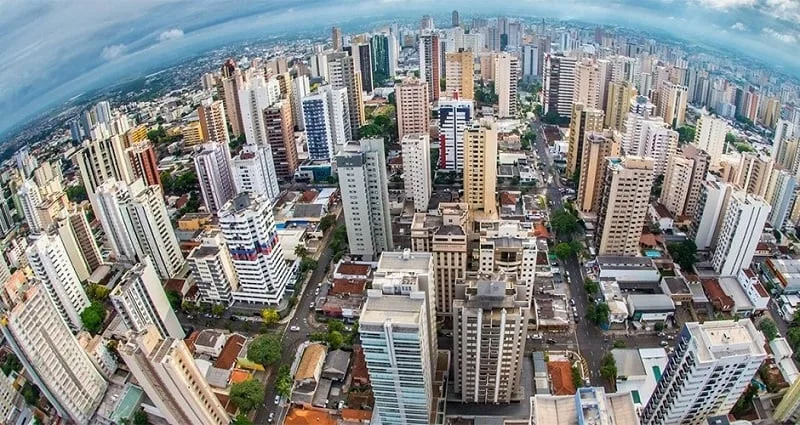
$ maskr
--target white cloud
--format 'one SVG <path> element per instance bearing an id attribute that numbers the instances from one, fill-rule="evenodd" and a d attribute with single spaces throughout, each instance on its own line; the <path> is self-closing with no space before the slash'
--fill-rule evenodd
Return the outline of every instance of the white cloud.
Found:
<path id="1" fill-rule="evenodd" d="M 756 4 L 756 0 L 696 0 L 701 4 L 707 7 L 718 9 L 724 9 L 744 7 L 751 7 Z"/>
<path id="2" fill-rule="evenodd" d="M 731 25 L 731 29 L 739 31 L 745 31 L 747 30 L 747 26 L 741 22 L 736 22 L 735 24 Z"/>
<path id="3" fill-rule="evenodd" d="M 173 39 L 180 38 L 184 36 L 184 34 L 183 30 L 176 28 L 172 29 L 170 29 L 161 33 L 158 37 L 159 41 L 165 41 Z"/>
<path id="4" fill-rule="evenodd" d="M 782 42 L 787 43 L 797 43 L 797 38 L 794 34 L 786 33 L 782 33 L 771 28 L 765 27 L 762 31 L 764 34 L 774 38 Z"/>
<path id="5" fill-rule="evenodd" d="M 101 58 L 107 61 L 111 61 L 118 58 L 124 54 L 127 48 L 124 44 L 117 44 L 113 45 L 107 46 L 102 49 Z"/>

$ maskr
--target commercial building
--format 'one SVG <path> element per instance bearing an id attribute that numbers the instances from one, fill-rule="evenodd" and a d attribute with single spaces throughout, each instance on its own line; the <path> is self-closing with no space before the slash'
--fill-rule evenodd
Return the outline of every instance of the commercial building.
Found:
<path id="1" fill-rule="evenodd" d="M 108 384 L 101 373 L 96 369 L 88 355 L 80 345 L 55 305 L 42 286 L 35 285 L 24 290 L 12 303 L 4 313 L 1 328 L 4 337 L 32 380 L 60 416 L 79 424 L 89 423 L 105 395 Z"/>
<path id="2" fill-rule="evenodd" d="M 711 262 L 716 272 L 722 275 L 736 275 L 741 269 L 749 267 L 771 208 L 762 198 L 753 196 L 740 191 L 734 191 L 730 196 L 721 226 L 717 243 Z"/>
<path id="3" fill-rule="evenodd" d="M 255 193 L 241 193 L 222 208 L 218 215 L 219 225 L 228 247 L 239 282 L 239 289 L 233 292 L 233 299 L 238 302 L 277 305 L 283 299 L 286 287 L 293 277 L 290 267 L 286 264 L 281 246 L 279 242 L 271 207 L 272 203 L 262 195 Z"/>
<path id="4" fill-rule="evenodd" d="M 344 47 L 344 50 L 350 54 L 350 56 L 354 58 L 355 67 L 361 78 L 361 90 L 367 93 L 372 93 L 374 86 L 372 64 L 373 60 L 372 59 L 373 54 L 371 48 L 371 44 L 367 43 L 356 43 Z"/>
<path id="5" fill-rule="evenodd" d="M 701 189 L 705 181 L 710 163 L 710 156 L 705 152 L 692 145 L 685 145 L 680 154 L 669 157 L 659 202 L 664 205 L 673 216 L 694 216 L 701 194 Z"/>
<path id="6" fill-rule="evenodd" d="M 518 58 L 507 53 L 502 53 L 495 56 L 494 71 L 494 82 L 495 92 L 498 97 L 498 117 L 503 118 L 516 118 L 519 100 L 518 97 L 519 63 Z"/>
<path id="7" fill-rule="evenodd" d="M 233 292 L 238 290 L 238 277 L 234 269 L 229 249 L 220 230 L 211 230 L 202 234 L 200 245 L 192 250 L 187 258 L 190 270 L 200 293 L 201 300 L 207 303 L 229 305 L 233 302 Z"/>
<path id="8" fill-rule="evenodd" d="M 580 103 L 573 103 L 572 108 L 568 140 L 569 144 L 567 154 L 567 161 L 566 172 L 568 177 L 573 176 L 577 170 L 581 170 L 581 156 L 583 152 L 583 145 L 587 133 L 602 133 L 603 129 L 604 114 L 602 110 L 596 109 L 589 109 Z"/>
<path id="9" fill-rule="evenodd" d="M 432 183 L 430 157 L 430 138 L 428 134 L 408 134 L 401 139 L 404 180 L 406 199 L 413 199 L 415 210 L 421 212 L 427 211 L 432 191 Z"/>
<path id="10" fill-rule="evenodd" d="M 129 332 L 127 342 L 119 345 L 118 352 L 133 376 L 152 402 L 164 416 L 169 424 L 228 425 L 231 419 L 223 406 L 208 384 L 205 377 L 198 368 L 191 353 L 183 340 L 179 339 L 162 337 L 155 327 L 151 326 L 139 333 Z"/>
<path id="11" fill-rule="evenodd" d="M 41 282 L 42 287 L 47 293 L 58 312 L 65 322 L 74 329 L 81 329 L 83 325 L 80 314 L 85 308 L 89 307 L 90 303 L 86 294 L 67 253 L 63 243 L 59 237 L 41 234 L 32 237 L 26 253 L 29 265 L 37 279 Z"/>
<path id="12" fill-rule="evenodd" d="M 582 213 L 596 215 L 600 209 L 601 200 L 600 195 L 605 173 L 607 166 L 605 158 L 619 155 L 619 144 L 612 139 L 612 135 L 608 133 L 598 133 L 590 132 L 585 134 L 581 153 L 579 179 L 577 196 L 578 210 Z"/>
<path id="13" fill-rule="evenodd" d="M 273 203 L 281 196 L 272 154 L 273 150 L 270 146 L 248 145 L 242 147 L 238 155 L 232 159 L 230 167 L 236 194 L 249 193 L 256 195 L 264 196 L 269 202 Z M 232 195 L 228 200 L 233 199 Z"/>
<path id="14" fill-rule="evenodd" d="M 674 352 L 650 400 L 640 416 L 642 425 L 704 425 L 708 416 L 727 415 L 746 388 L 767 355 L 764 348 L 765 340 L 750 320 L 728 321 L 699 322 L 686 323 L 678 337 Z"/>
<path id="15" fill-rule="evenodd" d="M 448 170 L 459 171 L 463 169 L 464 159 L 464 135 L 466 130 L 471 124 L 474 116 L 473 107 L 473 101 L 466 99 L 456 99 L 442 98 L 438 100 L 439 154 L 439 161 L 438 168 Z"/>
<path id="16" fill-rule="evenodd" d="M 438 34 L 422 34 L 419 38 L 419 45 L 418 50 L 419 54 L 420 74 L 420 79 L 425 82 L 428 90 L 428 100 L 433 101 L 439 100 L 440 94 L 440 67 L 441 55 L 440 51 L 441 47 Z"/>
<path id="17" fill-rule="evenodd" d="M 202 145 L 202 148 L 198 150 L 194 158 L 195 168 L 205 207 L 210 213 L 216 213 L 221 207 L 235 195 L 231 169 L 229 148 L 227 143 L 211 142 Z"/>
<path id="18" fill-rule="evenodd" d="M 464 137 L 464 170 L 463 175 L 464 199 L 472 211 L 482 211 L 488 215 L 496 214 L 497 210 L 495 194 L 497 177 L 497 131 L 493 121 L 483 119 L 480 123 L 475 123 L 466 130 Z"/>
<path id="19" fill-rule="evenodd" d="M 526 82 L 530 82 L 541 78 L 541 67 L 540 65 L 541 57 L 538 45 L 530 44 L 526 44 L 522 46 L 522 80 Z"/>
<path id="20" fill-rule="evenodd" d="M 520 377 L 525 356 L 525 347 L 528 319 L 530 312 L 528 294 L 525 282 L 519 282 L 514 274 L 494 274 L 468 273 L 465 280 L 456 285 L 457 295 L 453 302 L 454 387 L 463 403 L 501 404 L 521 399 Z"/>
<path id="21" fill-rule="evenodd" d="M 474 99 L 474 61 L 473 52 L 460 49 L 458 52 L 446 53 L 445 58 L 445 80 L 446 80 L 444 96 L 456 98 Z"/>
<path id="22" fill-rule="evenodd" d="M 726 140 L 726 136 L 731 130 L 730 126 L 722 119 L 708 115 L 702 115 L 697 122 L 694 143 L 698 148 L 708 153 L 711 159 L 711 166 L 715 168 L 719 166 L 720 159 L 724 151 Z"/>
<path id="23" fill-rule="evenodd" d="M 600 255 L 620 255 L 635 256 L 639 254 L 639 242 L 648 208 L 650 192 L 654 177 L 653 163 L 652 159 L 633 156 L 607 158 L 607 167 L 600 196 L 601 202 L 598 217 L 598 232 L 596 236 L 596 244 Z"/>
<path id="24" fill-rule="evenodd" d="M 428 89 L 424 82 L 413 80 L 399 84 L 395 87 L 395 91 L 397 108 L 397 115 L 398 135 L 401 140 L 408 134 L 429 134 L 430 120 Z"/>
<path id="25" fill-rule="evenodd" d="M 303 120 L 306 132 L 306 136 L 309 158 L 313 160 L 329 160 L 335 155 L 338 139 L 345 134 L 345 128 L 340 126 L 336 129 L 335 124 L 344 122 L 344 117 L 340 115 L 338 120 L 333 117 L 333 105 L 329 103 L 329 97 L 325 91 L 318 91 L 317 94 L 306 96 L 302 101 Z M 342 89 L 329 93 L 346 94 L 346 89 Z M 341 102 L 335 105 L 341 107 Z"/>
<path id="26" fill-rule="evenodd" d="M 185 334 L 167 297 L 165 291 L 149 257 L 145 257 L 142 261 L 126 271 L 115 288 L 109 293 L 109 298 L 116 311 L 129 330 L 140 332 L 152 325 L 156 327 L 159 333 L 163 338 L 170 337 L 177 339 L 183 339 Z"/>
<path id="27" fill-rule="evenodd" d="M 383 139 L 363 139 L 358 142 L 352 142 L 346 145 L 336 159 L 339 177 L 339 183 L 346 222 L 350 254 L 372 258 L 384 251 L 391 250 L 393 246 L 390 211 Z"/>

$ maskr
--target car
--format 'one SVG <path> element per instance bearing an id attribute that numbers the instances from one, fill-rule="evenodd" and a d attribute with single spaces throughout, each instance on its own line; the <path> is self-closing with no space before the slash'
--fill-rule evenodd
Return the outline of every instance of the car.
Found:
<path id="1" fill-rule="evenodd" d="M 340 400 L 338 404 L 337 409 L 340 410 L 344 407 L 345 403 L 344 400 Z"/>
<path id="2" fill-rule="evenodd" d="M 570 300 L 570 304 L 571 306 L 575 306 L 576 304 L 574 298 L 571 298 Z"/>
<path id="3" fill-rule="evenodd" d="M 279 404 L 281 400 L 280 395 L 276 395 L 274 399 L 274 404 L 277 405 Z"/>
<path id="4" fill-rule="evenodd" d="M 551 345 L 556 343 L 556 341 L 554 339 L 550 338 L 546 340 L 547 344 L 551 344 Z"/>
<path id="5" fill-rule="evenodd" d="M 660 332 L 656 335 L 659 337 L 664 337 L 667 335 L 663 332 Z"/>
<path id="6" fill-rule="evenodd" d="M 311 309 L 314 309 L 315 305 L 314 301 L 313 303 L 312 301 L 309 305 L 310 310 Z"/>
<path id="7" fill-rule="evenodd" d="M 319 295 L 320 291 L 320 289 L 318 288 L 316 289 L 315 290 L 315 295 Z"/>
<path id="8" fill-rule="evenodd" d="M 669 342 L 665 340 L 661 340 L 663 341 L 660 341 L 660 345 L 664 347 L 668 346 L 669 344 Z"/>
<path id="9" fill-rule="evenodd" d="M 300 331 L 300 327 L 296 325 L 294 325 L 290 327 L 290 331 L 294 332 L 298 332 Z"/>
<path id="10" fill-rule="evenodd" d="M 274 412 L 270 412 L 268 419 L 268 422 L 271 423 L 273 422 L 274 418 Z"/>
<path id="11" fill-rule="evenodd" d="M 186 315 L 187 319 L 191 319 L 195 318 L 191 315 L 187 315 L 187 317 Z"/>
<path id="12" fill-rule="evenodd" d="M 676 338 L 672 335 L 669 335 L 666 337 L 668 341 L 669 339 L 670 341 L 675 339 Z"/>
<path id="13" fill-rule="evenodd" d="M 344 328 L 346 332 L 352 332 L 352 328 L 351 326 L 347 326 Z"/>
<path id="14" fill-rule="evenodd" d="M 235 316 L 231 316 L 229 320 L 233 322 L 239 321 L 240 320 L 239 317 Z"/>

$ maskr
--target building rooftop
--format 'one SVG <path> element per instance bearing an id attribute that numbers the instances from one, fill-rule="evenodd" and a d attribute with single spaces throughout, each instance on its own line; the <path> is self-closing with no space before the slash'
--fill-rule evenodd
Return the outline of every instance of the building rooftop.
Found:
<path id="1" fill-rule="evenodd" d="M 338 266 L 335 272 L 337 274 L 348 275 L 365 276 L 369 276 L 371 269 L 370 265 L 364 264 L 355 263 L 347 262 L 341 262 Z"/>
<path id="2" fill-rule="evenodd" d="M 668 295 L 662 294 L 632 294 L 628 296 L 628 303 L 633 306 L 634 310 L 641 311 L 641 310 L 650 311 L 674 311 L 675 305 L 672 299 Z"/>
<path id="3" fill-rule="evenodd" d="M 423 293 L 418 297 L 399 295 L 383 295 L 379 290 L 370 290 L 369 295 L 360 318 L 360 323 L 362 326 L 366 324 L 378 324 L 382 325 L 387 319 L 396 325 L 400 324 L 416 327 L 420 324 L 420 316 L 424 307 L 425 301 Z"/>
<path id="4" fill-rule="evenodd" d="M 312 343 L 307 346 L 303 352 L 303 355 L 294 377 L 294 381 L 300 381 L 308 379 L 316 379 L 315 372 L 317 367 L 324 362 L 326 352 L 326 348 L 324 345 L 317 343 Z"/>
<path id="5" fill-rule="evenodd" d="M 691 293 L 689 288 L 683 278 L 677 277 L 665 277 L 663 279 L 671 295 L 688 295 Z"/>
<path id="6" fill-rule="evenodd" d="M 236 365 L 236 361 L 246 341 L 244 336 L 237 334 L 232 334 L 228 339 L 213 366 L 220 369 L 230 370 Z"/>
<path id="7" fill-rule="evenodd" d="M 423 270 L 427 272 L 430 268 L 432 258 L 432 254 L 424 252 L 413 252 L 409 250 L 399 252 L 383 252 L 380 257 L 377 270 L 382 272 L 393 271 L 400 271 L 413 272 Z"/>
<path id="8" fill-rule="evenodd" d="M 718 281 L 723 290 L 733 299 L 735 308 L 737 311 L 742 310 L 752 310 L 754 306 L 740 284 L 737 278 L 728 276 L 729 277 L 719 277 Z"/>
<path id="9" fill-rule="evenodd" d="M 742 355 L 767 357 L 764 347 L 765 343 L 763 335 L 758 331 L 750 320 L 726 321 L 709 321 L 701 324 L 694 322 L 686 323 L 685 327 L 697 342 L 695 345 L 698 349 L 698 361 L 712 361 L 719 358 Z"/>
<path id="10" fill-rule="evenodd" d="M 597 256 L 596 261 L 600 268 L 634 269 L 643 268 L 654 268 L 652 259 L 647 257 L 625 256 Z"/>
<path id="11" fill-rule="evenodd" d="M 220 338 L 225 338 L 226 334 L 222 331 L 213 329 L 204 329 L 199 332 L 194 342 L 194 346 L 212 347 L 216 346 Z"/>
<path id="12" fill-rule="evenodd" d="M 629 377 L 636 376 L 641 376 L 645 374 L 645 369 L 638 349 L 613 349 L 611 352 L 615 360 L 619 376 L 625 376 Z"/>
<path id="13" fill-rule="evenodd" d="M 336 419 L 323 409 L 292 407 L 284 420 L 284 425 L 336 425 Z"/>
<path id="14" fill-rule="evenodd" d="M 464 231 L 460 226 L 454 225 L 442 225 L 434 234 L 438 236 L 451 235 L 457 235 L 461 236 L 466 235 Z"/>

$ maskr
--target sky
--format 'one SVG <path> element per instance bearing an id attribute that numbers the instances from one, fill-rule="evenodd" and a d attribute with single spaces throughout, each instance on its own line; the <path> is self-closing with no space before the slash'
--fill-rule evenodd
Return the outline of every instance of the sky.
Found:
<path id="1" fill-rule="evenodd" d="M 496 2 L 436 0 L 32 0 L 0 0 L 0 56 L 5 64 L 0 69 L 0 137 L 22 122 L 81 93 L 158 70 L 210 49 L 293 30 L 323 28 L 345 21 L 361 21 L 411 18 L 446 12 L 456 8 L 467 20 L 471 14 L 545 17 L 624 26 L 633 29 L 655 30 L 710 46 L 731 49 L 776 65 L 788 74 L 800 77 L 800 0 L 520 0 L 497 6 Z"/>

